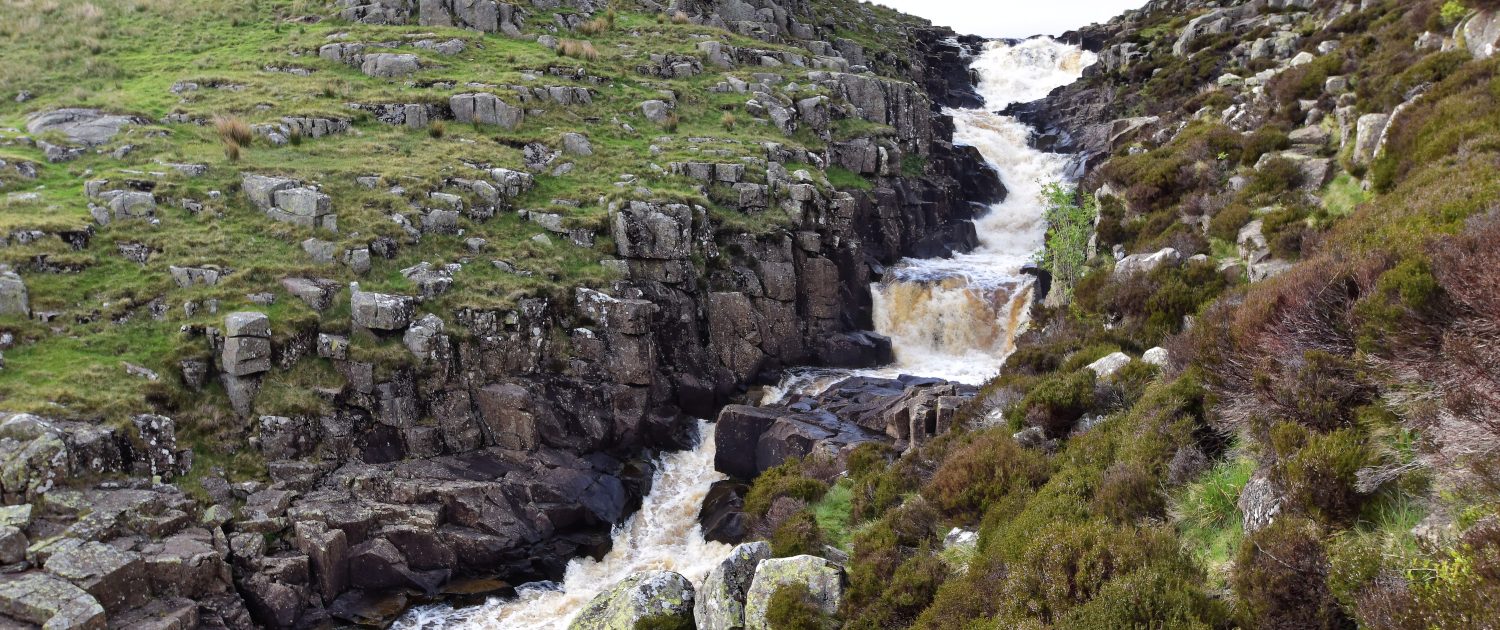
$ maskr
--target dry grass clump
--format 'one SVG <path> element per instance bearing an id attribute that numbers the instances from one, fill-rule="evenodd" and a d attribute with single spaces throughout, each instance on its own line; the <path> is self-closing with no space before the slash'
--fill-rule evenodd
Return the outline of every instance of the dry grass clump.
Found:
<path id="1" fill-rule="evenodd" d="M 737 124 L 737 118 L 732 112 L 725 112 L 721 117 L 720 123 L 726 130 L 733 131 Z"/>
<path id="2" fill-rule="evenodd" d="M 560 41 L 557 50 L 559 56 L 577 58 L 591 61 L 598 60 L 599 54 L 597 50 L 591 42 L 580 40 L 565 39 Z"/>
<path id="3" fill-rule="evenodd" d="M 250 127 L 244 120 L 232 115 L 217 115 L 214 119 L 214 127 L 221 140 L 227 143 L 232 142 L 241 146 L 248 146 L 252 141 L 252 133 Z"/>
<path id="4" fill-rule="evenodd" d="M 672 17 L 672 22 L 675 24 L 681 25 L 689 23 L 690 19 L 686 12 L 679 10 L 674 13 Z"/>
<path id="5" fill-rule="evenodd" d="M 240 157 L 242 148 L 249 146 L 253 138 L 252 132 L 249 126 L 244 120 L 232 115 L 216 115 L 214 119 L 214 127 L 216 132 L 224 145 L 226 158 L 230 161 L 238 161 Z"/>
<path id="6" fill-rule="evenodd" d="M 428 135 L 434 139 L 441 139 L 446 134 L 446 127 L 443 121 L 432 121 L 428 128 Z"/>
<path id="7" fill-rule="evenodd" d="M 580 33 L 591 36 L 597 36 L 609 31 L 612 27 L 611 21 L 604 17 L 600 17 L 589 21 L 576 28 Z"/>

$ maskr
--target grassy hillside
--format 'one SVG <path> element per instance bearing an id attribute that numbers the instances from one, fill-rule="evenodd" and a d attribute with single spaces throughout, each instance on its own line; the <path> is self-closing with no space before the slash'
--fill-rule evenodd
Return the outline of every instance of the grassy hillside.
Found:
<path id="1" fill-rule="evenodd" d="M 574 286 L 602 286 L 614 279 L 608 212 L 611 204 L 636 198 L 701 204 L 723 231 L 758 233 L 790 224 L 781 210 L 743 214 L 723 191 L 655 166 L 685 161 L 735 162 L 765 157 L 764 142 L 819 151 L 830 141 L 891 133 L 870 122 L 839 120 L 826 137 L 806 128 L 789 137 L 763 116 L 745 111 L 746 94 L 717 89 L 728 79 L 775 84 L 802 83 L 799 99 L 828 92 L 806 81 L 806 67 L 746 67 L 730 72 L 707 63 L 700 74 L 664 78 L 650 69 L 653 54 L 697 58 L 702 40 L 807 55 L 807 50 L 762 42 L 626 3 L 600 13 L 576 32 L 558 31 L 547 14 L 536 13 L 520 38 L 445 27 L 368 25 L 341 20 L 331 3 L 265 0 L 216 2 L 7 0 L 0 36 L 6 59 L 0 74 L 0 160 L 34 169 L 32 177 L 0 168 L 0 233 L 10 237 L 0 260 L 23 274 L 35 317 L 5 316 L 0 326 L 12 339 L 0 377 L 0 405 L 9 410 L 116 423 L 136 412 L 169 411 L 206 457 L 238 429 L 219 384 L 193 393 L 176 376 L 181 359 L 213 359 L 197 334 L 234 310 L 262 310 L 277 322 L 278 343 L 300 334 L 349 328 L 348 293 L 326 312 L 314 311 L 280 287 L 283 277 L 314 277 L 342 285 L 357 279 L 367 291 L 413 294 L 419 289 L 400 271 L 421 263 L 462 265 L 449 290 L 420 308 L 444 316 L 463 308 L 511 309 L 528 296 L 570 300 Z M 560 150 L 566 132 L 586 135 L 592 155 L 562 155 L 535 173 L 535 186 L 507 203 L 519 212 L 460 218 L 458 233 L 414 235 L 393 216 L 419 227 L 430 193 L 456 193 L 453 178 L 476 178 L 492 167 L 524 171 L 529 142 Z M 396 126 L 351 105 L 428 104 L 445 107 L 451 95 L 486 90 L 508 99 L 513 87 L 588 89 L 588 102 L 535 102 L 516 128 L 445 121 Z M 245 173 L 288 176 L 328 194 L 339 225 L 336 233 L 274 221 L 253 206 L 239 190 Z M 34 138 L 25 130 L 32 115 L 62 107 L 94 108 L 139 119 L 108 142 L 61 163 L 46 160 L 45 143 L 64 144 L 55 134 Z M 313 413 L 325 405 L 317 392 L 342 382 L 327 362 L 312 361 L 268 376 L 257 404 L 261 414 Z M 152 220 L 118 220 L 99 226 L 91 215 L 85 181 L 150 188 L 160 203 Z M 318 56 L 321 46 L 342 42 L 376 43 L 419 58 L 420 70 L 400 79 L 368 76 L 357 67 Z M 387 239 L 400 245 L 364 275 L 339 260 L 319 263 L 302 244 L 311 237 L 336 252 Z M 348 132 L 315 137 L 294 134 L 279 145 L 249 130 L 290 116 L 349 121 Z M 398 341 L 355 335 L 351 357 L 390 367 L 409 360 Z M 876 66 L 889 64 L 900 36 L 892 29 L 840 32 L 867 47 Z M 215 285 L 178 286 L 172 267 L 215 268 L 223 276 Z M 871 183 L 854 173 L 813 169 L 818 186 L 869 189 Z M 654 98 L 676 103 L 668 121 L 647 121 L 639 104 Z M 835 1 L 816 10 L 844 18 L 869 9 Z M 156 372 L 155 381 L 126 374 L 125 362 Z M 874 14 L 891 25 L 915 22 L 883 9 Z M 172 165 L 202 165 L 202 174 L 187 174 Z"/>

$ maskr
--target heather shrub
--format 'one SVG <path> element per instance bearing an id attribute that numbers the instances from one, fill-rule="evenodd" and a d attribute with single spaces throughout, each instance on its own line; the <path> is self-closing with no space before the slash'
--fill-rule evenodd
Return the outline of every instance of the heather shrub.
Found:
<path id="1" fill-rule="evenodd" d="M 920 499 L 891 510 L 855 534 L 852 540 L 849 569 L 849 583 L 844 608 L 851 617 L 876 602 L 889 587 L 891 578 L 905 562 L 920 550 L 926 550 L 937 541 L 936 513 Z"/>
<path id="2" fill-rule="evenodd" d="M 1326 523 L 1335 524 L 1347 522 L 1357 515 L 1369 493 L 1358 491 L 1358 471 L 1375 463 L 1374 457 L 1360 432 L 1348 427 L 1324 434 L 1312 432 L 1299 425 L 1283 422 L 1270 430 L 1270 445 L 1279 462 L 1278 478 L 1286 493 L 1288 504 Z"/>
<path id="3" fill-rule="evenodd" d="M 1005 429 L 992 429 L 969 435 L 964 443 L 952 447 L 927 485 L 922 488 L 922 494 L 944 517 L 962 522 L 976 520 L 991 503 L 1012 492 L 1029 492 L 1046 480 L 1047 466 L 1044 456 L 1018 446 Z"/>
<path id="4" fill-rule="evenodd" d="M 1359 349 L 1372 353 L 1392 351 L 1411 344 L 1411 334 L 1427 316 L 1437 314 L 1441 309 L 1442 290 L 1427 261 L 1420 258 L 1411 258 L 1403 261 L 1379 275 L 1372 289 L 1354 306 L 1353 313 L 1356 323 Z"/>
<path id="5" fill-rule="evenodd" d="M 1255 171 L 1243 192 L 1252 197 L 1272 197 L 1293 190 L 1302 184 L 1303 174 L 1299 165 L 1293 160 L 1282 157 L 1275 157 L 1268 160 Z"/>
<path id="6" fill-rule="evenodd" d="M 822 532 L 812 512 L 804 509 L 782 522 L 775 530 L 770 539 L 772 555 L 776 557 L 787 557 L 806 554 L 813 555 L 822 555 L 825 542 Z"/>
<path id="7" fill-rule="evenodd" d="M 1017 408 L 1024 424 L 1042 428 L 1048 436 L 1058 437 L 1066 434 L 1080 418 L 1094 404 L 1095 374 L 1090 370 L 1080 370 L 1070 374 L 1057 374 L 1046 377 L 1027 393 Z"/>
<path id="8" fill-rule="evenodd" d="M 900 457 L 884 468 L 862 476 L 851 477 L 851 519 L 856 522 L 877 517 L 884 512 L 901 503 L 904 496 L 918 489 L 922 478 L 912 457 Z"/>
<path id="9" fill-rule="evenodd" d="M 1124 192 L 1124 196 L 1132 209 L 1157 208 L 1175 203 L 1182 193 L 1179 183 L 1183 171 L 1192 165 L 1189 159 L 1164 148 L 1133 155 L 1122 155 L 1109 160 L 1101 169 L 1102 176 Z"/>
<path id="10" fill-rule="evenodd" d="M 1308 228 L 1306 224 L 1307 213 L 1305 209 L 1296 205 L 1288 205 L 1277 208 L 1263 217 L 1262 232 L 1274 257 L 1289 260 L 1295 260 L 1301 257 L 1302 246 L 1304 235 Z"/>
<path id="11" fill-rule="evenodd" d="M 1359 366 L 1349 358 L 1321 350 L 1308 350 L 1297 360 L 1287 362 L 1280 373 L 1263 373 L 1257 377 L 1257 384 L 1265 401 L 1272 404 L 1276 413 L 1305 426 L 1328 431 L 1347 425 L 1353 419 L 1353 411 L 1366 402 L 1373 393 L 1371 386 L 1364 381 Z"/>
<path id="12" fill-rule="evenodd" d="M 1252 220 L 1252 209 L 1245 204 L 1231 204 L 1212 217 L 1209 228 L 1209 236 L 1231 243 L 1237 243 L 1239 230 Z"/>
<path id="13" fill-rule="evenodd" d="M 1241 622 L 1247 627 L 1269 629 L 1289 628 L 1350 628 L 1352 624 L 1334 599 L 1328 585 L 1329 564 L 1323 543 L 1321 529 L 1312 522 L 1285 515 L 1246 537 L 1235 560 L 1231 583 L 1241 605 Z"/>
<path id="14" fill-rule="evenodd" d="M 1165 499 L 1159 490 L 1157 480 L 1146 471 L 1130 463 L 1122 461 L 1115 464 L 1105 471 L 1093 500 L 1093 511 L 1110 518 L 1117 522 L 1126 523 L 1149 517 L 1159 518 L 1165 514 Z"/>
<path id="15" fill-rule="evenodd" d="M 886 628 L 909 627 L 932 602 L 939 588 L 949 576 L 950 570 L 941 557 L 925 543 L 896 568 L 895 572 L 885 580 L 886 587 L 874 601 L 859 607 L 846 607 L 845 617 L 852 618 L 844 627 L 848 630 L 880 630 Z"/>
<path id="16" fill-rule="evenodd" d="M 838 628 L 837 620 L 831 619 L 820 610 L 805 587 L 790 584 L 781 586 L 774 591 L 767 605 L 766 614 L 766 621 L 769 628 L 796 630 L 816 630 Z"/>
<path id="17" fill-rule="evenodd" d="M 1242 164 L 1253 165 L 1266 153 L 1287 149 L 1290 145 L 1287 131 L 1284 127 L 1270 125 L 1259 128 L 1244 137 L 1240 148 L 1239 159 Z"/>
<path id="18" fill-rule="evenodd" d="M 1093 598 L 1071 610 L 1057 621 L 1055 628 L 1099 629 L 1108 628 L 1164 628 L 1202 630 L 1224 627 L 1229 619 L 1224 604 L 1204 592 L 1202 575 L 1178 562 L 1154 562 L 1141 569 L 1115 578 L 1105 583 Z"/>
<path id="19" fill-rule="evenodd" d="M 1035 618 L 1044 623 L 1054 623 L 1073 608 L 1092 600 L 1111 579 L 1127 574 L 1158 559 L 1181 557 L 1177 542 L 1168 532 L 1153 528 L 1118 527 L 1091 522 L 1058 524 L 1048 529 L 1046 535 L 1034 537 L 1017 561 L 1010 563 L 1010 574 L 1001 589 L 1000 596 L 1012 608 L 1012 617 Z"/>
<path id="20" fill-rule="evenodd" d="M 755 480 L 746 496 L 744 504 L 745 513 L 753 518 L 765 515 L 774 500 L 781 497 L 789 497 L 808 502 L 817 501 L 828 489 L 828 484 L 804 476 L 802 461 L 795 459 L 790 459 L 785 462 L 764 472 Z"/>
<path id="21" fill-rule="evenodd" d="M 858 446 L 852 450 L 846 458 L 846 466 L 849 477 L 856 479 L 863 478 L 883 471 L 895 454 L 895 449 L 881 442 L 867 442 Z"/>

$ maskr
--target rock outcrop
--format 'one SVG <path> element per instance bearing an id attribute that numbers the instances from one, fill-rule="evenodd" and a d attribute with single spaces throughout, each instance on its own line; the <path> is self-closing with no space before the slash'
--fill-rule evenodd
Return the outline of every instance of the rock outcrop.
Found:
<path id="1" fill-rule="evenodd" d="M 695 595 L 693 585 L 682 575 L 667 571 L 652 571 L 631 575 L 590 601 L 569 626 L 569 630 L 633 630 L 649 623 L 662 627 L 674 621 L 676 626 L 691 625 Z"/>
<path id="2" fill-rule="evenodd" d="M 756 568 L 752 582 L 746 594 L 745 615 L 745 630 L 773 630 L 767 622 L 767 613 L 771 598 L 779 588 L 787 587 L 805 590 L 810 599 L 821 613 L 831 615 L 836 614 L 843 599 L 844 585 L 844 568 L 822 558 L 808 555 L 801 555 L 788 558 L 774 558 L 761 561 Z"/>
<path id="3" fill-rule="evenodd" d="M 732 405 L 724 408 L 718 416 L 716 469 L 741 479 L 750 479 L 790 458 L 818 453 L 841 461 L 854 447 L 869 442 L 887 442 L 901 449 L 910 448 L 949 430 L 960 405 L 975 395 L 975 387 L 933 379 L 905 376 L 895 379 L 851 377 L 810 398 L 793 399 L 777 405 L 759 407 Z"/>
<path id="4" fill-rule="evenodd" d="M 767 542 L 753 542 L 736 546 L 725 560 L 711 570 L 696 593 L 693 615 L 698 630 L 743 630 L 745 626 L 745 607 L 746 597 L 759 564 L 772 556 Z"/>

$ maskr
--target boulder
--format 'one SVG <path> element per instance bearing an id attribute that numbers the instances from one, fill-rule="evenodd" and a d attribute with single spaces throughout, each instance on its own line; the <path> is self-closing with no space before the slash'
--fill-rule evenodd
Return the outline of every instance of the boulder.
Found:
<path id="1" fill-rule="evenodd" d="M 30 316 L 29 293 L 25 284 L 20 275 L 8 269 L 4 269 L 0 274 L 0 315 L 17 315 L 24 318 Z"/>
<path id="2" fill-rule="evenodd" d="M 1247 534 L 1252 533 L 1271 524 L 1280 513 L 1282 508 L 1283 494 L 1273 481 L 1263 473 L 1258 472 L 1246 484 L 1237 500 L 1237 507 L 1242 511 L 1242 527 Z"/>
<path id="3" fill-rule="evenodd" d="M 60 132 L 73 142 L 89 146 L 95 146 L 107 143 L 126 126 L 137 123 L 137 119 L 128 116 L 107 114 L 98 110 L 77 108 L 66 108 L 34 114 L 28 118 L 26 128 L 28 133 L 35 135 L 51 131 Z"/>
<path id="4" fill-rule="evenodd" d="M 287 292 L 301 300 L 310 308 L 317 311 L 322 311 L 331 307 L 341 285 L 331 280 L 312 278 L 290 277 L 282 280 L 281 285 Z"/>
<path id="5" fill-rule="evenodd" d="M 248 336 L 253 337 L 269 337 L 271 333 L 269 317 L 262 312 L 231 312 L 225 319 L 225 334 L 230 337 Z"/>
<path id="6" fill-rule="evenodd" d="M 1177 265 L 1181 260 L 1181 255 L 1174 248 L 1165 248 L 1151 254 L 1136 254 L 1127 256 L 1116 263 L 1114 274 L 1120 276 L 1136 273 L 1148 273 L 1164 265 Z"/>
<path id="7" fill-rule="evenodd" d="M 449 100 L 450 108 L 457 122 L 466 123 L 497 125 L 508 130 L 513 130 L 524 122 L 525 110 L 511 105 L 492 94 L 484 93 L 466 93 L 452 96 Z"/>
<path id="8" fill-rule="evenodd" d="M 427 314 L 410 325 L 403 338 L 403 342 L 411 353 L 420 359 L 427 359 L 432 357 L 439 348 L 444 336 L 445 326 L 442 319 L 433 314 Z"/>
<path id="9" fill-rule="evenodd" d="M 654 123 L 659 124 L 665 123 L 669 118 L 673 110 L 672 106 L 664 101 L 658 100 L 649 100 L 641 103 L 640 107 L 643 114 L 648 120 Z"/>
<path id="10" fill-rule="evenodd" d="M 526 388 L 513 384 L 501 383 L 486 386 L 476 391 L 475 404 L 492 443 L 506 449 L 533 450 L 538 446 L 540 436 L 535 415 L 531 412 L 532 396 Z"/>
<path id="11" fill-rule="evenodd" d="M 565 154 L 577 156 L 589 156 L 593 154 L 592 146 L 587 137 L 579 133 L 565 133 L 562 137 L 562 149 Z"/>
<path id="12" fill-rule="evenodd" d="M 0 529 L 0 565 L 11 565 L 25 560 L 29 542 L 25 534 L 20 528 L 10 525 L 2 525 Z"/>
<path id="13" fill-rule="evenodd" d="M 242 377 L 269 371 L 271 364 L 272 349 L 270 339 L 270 328 L 269 319 L 265 314 L 256 312 L 235 312 L 225 318 L 226 336 L 222 352 L 221 361 L 224 372 L 234 377 Z"/>
<path id="14" fill-rule="evenodd" d="M 373 330 L 394 331 L 406 328 L 409 324 L 414 312 L 414 300 L 407 296 L 392 295 L 361 291 L 357 283 L 351 283 L 351 317 L 356 326 Z"/>
<path id="15" fill-rule="evenodd" d="M 404 77 L 413 74 L 420 69 L 419 58 L 413 54 L 377 53 L 363 56 L 360 68 L 363 73 L 372 77 L 391 78 Z"/>
<path id="16" fill-rule="evenodd" d="M 1255 219 L 1240 229 L 1236 239 L 1238 254 L 1247 264 L 1254 265 L 1270 257 L 1269 246 L 1263 234 L 1263 219 Z"/>
<path id="17" fill-rule="evenodd" d="M 45 630 L 104 630 L 106 626 L 106 614 L 102 605 L 89 593 L 61 578 L 38 571 L 0 575 L 0 613 L 10 618 L 40 626 Z"/>
<path id="18" fill-rule="evenodd" d="M 114 613 L 143 605 L 150 595 L 143 561 L 138 554 L 102 543 L 90 541 L 64 548 L 48 558 L 45 563 L 45 569 L 52 574 L 65 579 L 86 591 L 109 612 Z"/>
<path id="19" fill-rule="evenodd" d="M 1104 379 L 1112 376 L 1131 362 L 1131 357 L 1122 352 L 1114 352 L 1088 365 L 1087 368 L 1093 371 L 1099 379 Z"/>
<path id="20" fill-rule="evenodd" d="M 1158 347 L 1154 347 L 1144 352 L 1141 358 L 1142 361 L 1148 364 L 1164 368 L 1168 366 L 1170 362 L 1170 352 L 1164 348 Z"/>
<path id="21" fill-rule="evenodd" d="M 742 630 L 745 626 L 745 598 L 760 562 L 771 557 L 771 551 L 767 542 L 760 541 L 738 545 L 732 550 L 727 558 L 711 569 L 696 594 L 693 612 L 697 630 Z"/>
<path id="22" fill-rule="evenodd" d="M 1497 42 L 1500 42 L 1500 11 L 1492 9 L 1478 11 L 1466 20 L 1460 28 L 1463 35 L 1463 41 L 1475 59 L 1484 60 L 1494 55 Z"/>
<path id="23" fill-rule="evenodd" d="M 348 563 L 349 550 L 345 532 L 340 529 L 331 529 L 322 523 L 315 521 L 301 521 L 295 525 L 295 545 L 300 551 L 308 556 L 313 582 L 326 601 L 331 601 L 348 588 L 350 578 Z"/>
<path id="24" fill-rule="evenodd" d="M 637 201 L 633 201 L 615 213 L 613 231 L 618 253 L 621 257 L 666 260 L 687 258 L 692 251 L 692 209 L 685 205 L 677 204 L 657 204 Z"/>
<path id="25" fill-rule="evenodd" d="M 108 197 L 107 205 L 113 219 L 119 220 L 139 218 L 148 218 L 154 216 L 156 205 L 154 196 L 150 192 L 134 191 L 113 191 Z"/>
<path id="26" fill-rule="evenodd" d="M 743 509 L 743 499 L 749 488 L 747 484 L 732 480 L 721 480 L 713 483 L 704 498 L 699 515 L 699 519 L 705 540 L 730 544 L 738 543 L 746 537 L 747 525 Z"/>
<path id="27" fill-rule="evenodd" d="M 275 194 L 280 191 L 295 187 L 297 183 L 292 179 L 281 177 L 267 176 L 247 173 L 242 176 L 241 188 L 256 207 L 264 211 L 275 207 Z"/>
<path id="28" fill-rule="evenodd" d="M 1377 156 L 1379 145 L 1391 116 L 1387 114 L 1373 113 L 1361 116 L 1357 119 L 1356 128 L 1355 144 L 1351 158 L 1356 164 L 1369 164 Z"/>
<path id="29" fill-rule="evenodd" d="M 745 614 L 745 629 L 750 630 L 773 630 L 767 623 L 767 613 L 771 598 L 778 588 L 785 586 L 804 588 L 822 613 L 832 615 L 837 612 L 842 600 L 844 585 L 844 572 L 841 567 L 825 559 L 809 555 L 800 555 L 788 558 L 774 558 L 761 561 L 756 569 L 752 582 L 746 593 Z"/>
<path id="30" fill-rule="evenodd" d="M 200 628 L 199 609 L 198 602 L 183 598 L 159 598 L 142 607 L 111 619 L 111 626 L 115 628 L 128 628 L 132 630 L 193 630 Z"/>
<path id="31" fill-rule="evenodd" d="M 590 601 L 569 626 L 569 630 L 633 630 L 644 622 L 656 621 L 661 628 L 667 620 L 676 619 L 691 625 L 696 594 L 690 581 L 681 575 L 670 571 L 648 571 L 631 575 Z"/>

